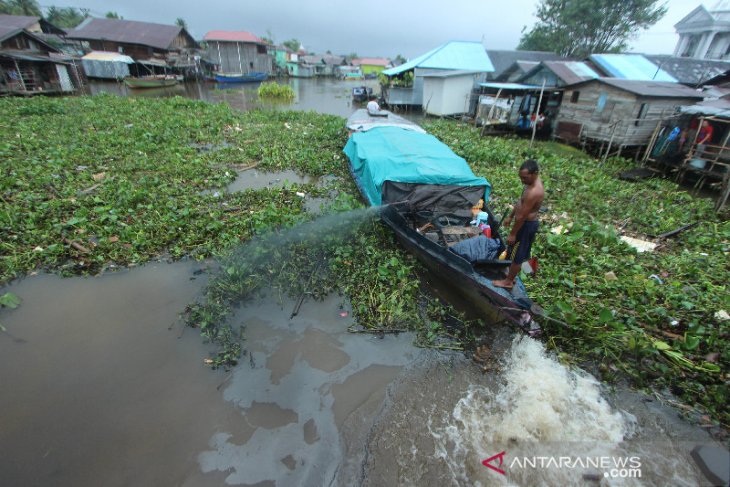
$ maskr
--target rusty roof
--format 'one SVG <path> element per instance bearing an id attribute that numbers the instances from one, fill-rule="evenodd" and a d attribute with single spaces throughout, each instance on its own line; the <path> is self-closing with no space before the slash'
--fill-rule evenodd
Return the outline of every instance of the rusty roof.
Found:
<path id="1" fill-rule="evenodd" d="M 593 82 L 606 84 L 621 90 L 629 92 L 642 97 L 675 98 L 687 98 L 704 99 L 703 94 L 694 89 L 690 88 L 678 83 L 672 82 L 655 81 L 633 80 L 614 78 L 599 78 L 597 79 L 584 81 L 571 85 L 572 89 Z"/>
<path id="2" fill-rule="evenodd" d="M 194 43 L 195 42 L 181 26 L 115 19 L 90 18 L 68 33 L 68 38 L 84 40 L 102 40 L 148 46 L 159 49 L 169 49 L 175 38 L 182 32 Z"/>
<path id="3" fill-rule="evenodd" d="M 53 33 L 62 35 L 66 33 L 63 29 L 58 28 L 41 17 L 31 16 L 5 15 L 0 15 L 0 29 L 29 29 L 36 24 L 38 23 L 43 33 Z"/>
<path id="4" fill-rule="evenodd" d="M 205 34 L 204 39 L 206 41 L 238 42 L 245 43 L 265 44 L 265 42 L 260 38 L 252 33 L 244 31 L 235 31 L 213 30 Z"/>
<path id="5" fill-rule="evenodd" d="M 600 77 L 599 74 L 589 67 L 586 63 L 578 61 L 543 61 L 541 64 L 551 71 L 567 85 L 578 83 L 583 81 Z M 525 79 L 538 70 L 535 68 L 533 71 L 525 75 Z"/>

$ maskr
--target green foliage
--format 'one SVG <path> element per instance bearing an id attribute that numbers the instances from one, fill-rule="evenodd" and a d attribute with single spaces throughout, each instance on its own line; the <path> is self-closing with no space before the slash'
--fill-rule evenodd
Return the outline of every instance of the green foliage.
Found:
<path id="1" fill-rule="evenodd" d="M 476 174 L 485 176 L 495 187 L 490 204 L 500 216 L 519 195 L 523 186 L 516 176 L 520 163 L 529 156 L 538 159 L 547 194 L 534 252 L 540 260 L 539 278 L 525 280 L 529 295 L 553 317 L 568 326 L 549 321 L 542 323 L 549 333 L 549 344 L 585 363 L 590 369 L 594 363 L 607 380 L 618 371 L 634 379 L 639 386 L 667 388 L 690 403 L 702 405 L 727 425 L 730 419 L 726 406 L 730 323 L 714 316 L 720 310 L 730 310 L 728 256 L 730 252 L 730 222 L 716 214 L 711 200 L 692 197 L 670 180 L 652 179 L 634 183 L 620 180 L 615 174 L 634 166 L 629 160 L 611 159 L 604 166 L 579 151 L 552 142 L 539 144 L 532 151 L 525 140 L 480 137 L 477 128 L 440 120 L 425 127 L 469 161 Z M 617 228 L 636 236 L 658 235 L 698 220 L 701 224 L 665 243 L 657 251 L 640 254 L 618 239 Z"/>
<path id="2" fill-rule="evenodd" d="M 391 87 L 389 86 L 398 87 L 403 87 L 405 88 L 413 86 L 414 76 L 412 71 L 408 71 L 394 76 L 388 76 L 382 73 L 382 72 L 378 74 L 378 78 L 379 82 L 382 86 Z"/>
<path id="3" fill-rule="evenodd" d="M 109 11 L 105 14 L 105 18 L 114 19 L 123 19 L 117 12 L 111 11 Z"/>
<path id="4" fill-rule="evenodd" d="M 175 21 L 175 25 L 187 30 L 188 28 L 187 22 L 181 17 L 177 17 Z"/>
<path id="5" fill-rule="evenodd" d="M 89 16 L 89 9 L 78 9 L 71 7 L 60 8 L 53 6 L 48 8 L 45 19 L 57 27 L 66 28 L 74 28 L 80 24 L 85 19 Z"/>
<path id="6" fill-rule="evenodd" d="M 265 98 L 292 101 L 295 97 L 294 90 L 288 85 L 279 84 L 275 82 L 265 82 L 260 85 L 257 91 L 260 98 Z"/>
<path id="7" fill-rule="evenodd" d="M 0 307 L 6 307 L 12 309 L 17 308 L 21 302 L 21 299 L 16 295 L 9 292 L 0 295 Z"/>
<path id="8" fill-rule="evenodd" d="M 650 27 L 663 17 L 667 10 L 665 5 L 657 5 L 659 0 L 638 0 L 627 2 L 617 2 L 613 0 L 541 0 L 536 13 L 538 23 L 522 36 L 517 49 L 528 50 L 552 51 L 564 56 L 582 58 L 594 53 L 621 52 L 627 49 L 627 41 L 641 30 Z"/>
<path id="9" fill-rule="evenodd" d="M 8 0 L 6 1 L 0 1 L 0 14 L 14 15 L 35 16 L 40 17 L 42 16 L 39 4 L 36 0 Z"/>
<path id="10" fill-rule="evenodd" d="M 301 43 L 297 39 L 293 38 L 286 41 L 282 42 L 282 46 L 283 45 L 292 51 L 296 53 L 301 47 Z"/>

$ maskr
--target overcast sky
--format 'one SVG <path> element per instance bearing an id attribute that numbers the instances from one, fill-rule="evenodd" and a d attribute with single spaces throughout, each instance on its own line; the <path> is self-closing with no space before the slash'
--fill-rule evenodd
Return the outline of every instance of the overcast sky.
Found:
<path id="1" fill-rule="evenodd" d="M 534 25 L 537 0 L 366 0 L 362 1 L 308 0 L 212 0 L 202 1 L 180 0 L 80 0 L 78 7 L 89 8 L 93 16 L 102 16 L 109 11 L 115 11 L 126 19 L 172 24 L 178 16 L 185 19 L 193 36 L 200 40 L 209 30 L 245 30 L 261 36 L 270 32 L 277 43 L 294 38 L 298 39 L 308 51 L 323 53 L 329 50 L 336 54 L 356 53 L 361 56 L 394 57 L 399 53 L 407 58 L 416 57 L 450 40 L 482 41 L 488 49 L 516 49 L 523 27 Z M 667 15 L 651 29 L 640 33 L 631 44 L 633 51 L 654 54 L 672 54 L 678 38 L 673 26 L 701 3 L 693 0 L 665 0 L 669 8 Z M 708 0 L 704 5 L 710 9 L 718 0 Z M 46 0 L 40 5 L 51 5 L 50 0 Z M 60 0 L 56 5 L 65 6 Z"/>

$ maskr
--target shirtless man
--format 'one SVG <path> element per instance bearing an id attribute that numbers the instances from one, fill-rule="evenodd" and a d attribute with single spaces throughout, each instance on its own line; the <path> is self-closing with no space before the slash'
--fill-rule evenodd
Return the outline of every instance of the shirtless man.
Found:
<path id="1" fill-rule="evenodd" d="M 508 256 L 512 261 L 505 279 L 492 281 L 494 286 L 509 289 L 514 286 L 514 281 L 521 267 L 522 263 L 530 258 L 530 251 L 538 229 L 538 211 L 544 199 L 544 189 L 543 184 L 539 177 L 539 169 L 536 160 L 526 160 L 521 166 L 519 172 L 520 180 L 525 186 L 520 200 L 516 203 L 512 212 L 504 221 L 503 225 L 506 229 L 514 219 L 514 224 L 507 238 Z"/>

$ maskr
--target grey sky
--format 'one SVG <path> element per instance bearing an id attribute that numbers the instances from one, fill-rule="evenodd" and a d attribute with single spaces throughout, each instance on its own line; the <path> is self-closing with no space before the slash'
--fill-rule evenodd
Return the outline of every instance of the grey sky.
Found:
<path id="1" fill-rule="evenodd" d="M 152 0 L 128 0 L 121 2 L 106 0 L 81 0 L 78 6 L 89 8 L 94 16 L 102 16 L 109 11 L 115 11 L 126 19 L 172 24 L 178 16 L 185 19 L 193 36 L 199 39 L 209 30 L 243 30 L 264 36 L 269 30 L 277 43 L 293 38 L 298 39 L 308 51 L 323 53 L 328 50 L 338 54 L 356 53 L 361 56 L 394 57 L 399 53 L 408 59 L 417 56 L 449 40 L 482 40 L 489 49 L 515 49 L 523 27 L 533 25 L 537 0 L 451 0 L 447 1 L 381 0 L 350 1 L 318 0 L 297 1 L 293 0 L 212 0 L 206 1 Z M 696 0 L 667 0 L 668 15 L 650 30 L 641 34 L 632 44 L 632 51 L 661 54 L 672 54 L 677 39 L 673 25 L 699 5 Z M 712 7 L 717 1 L 711 0 L 705 6 Z M 66 6 L 59 0 L 58 6 Z"/>

